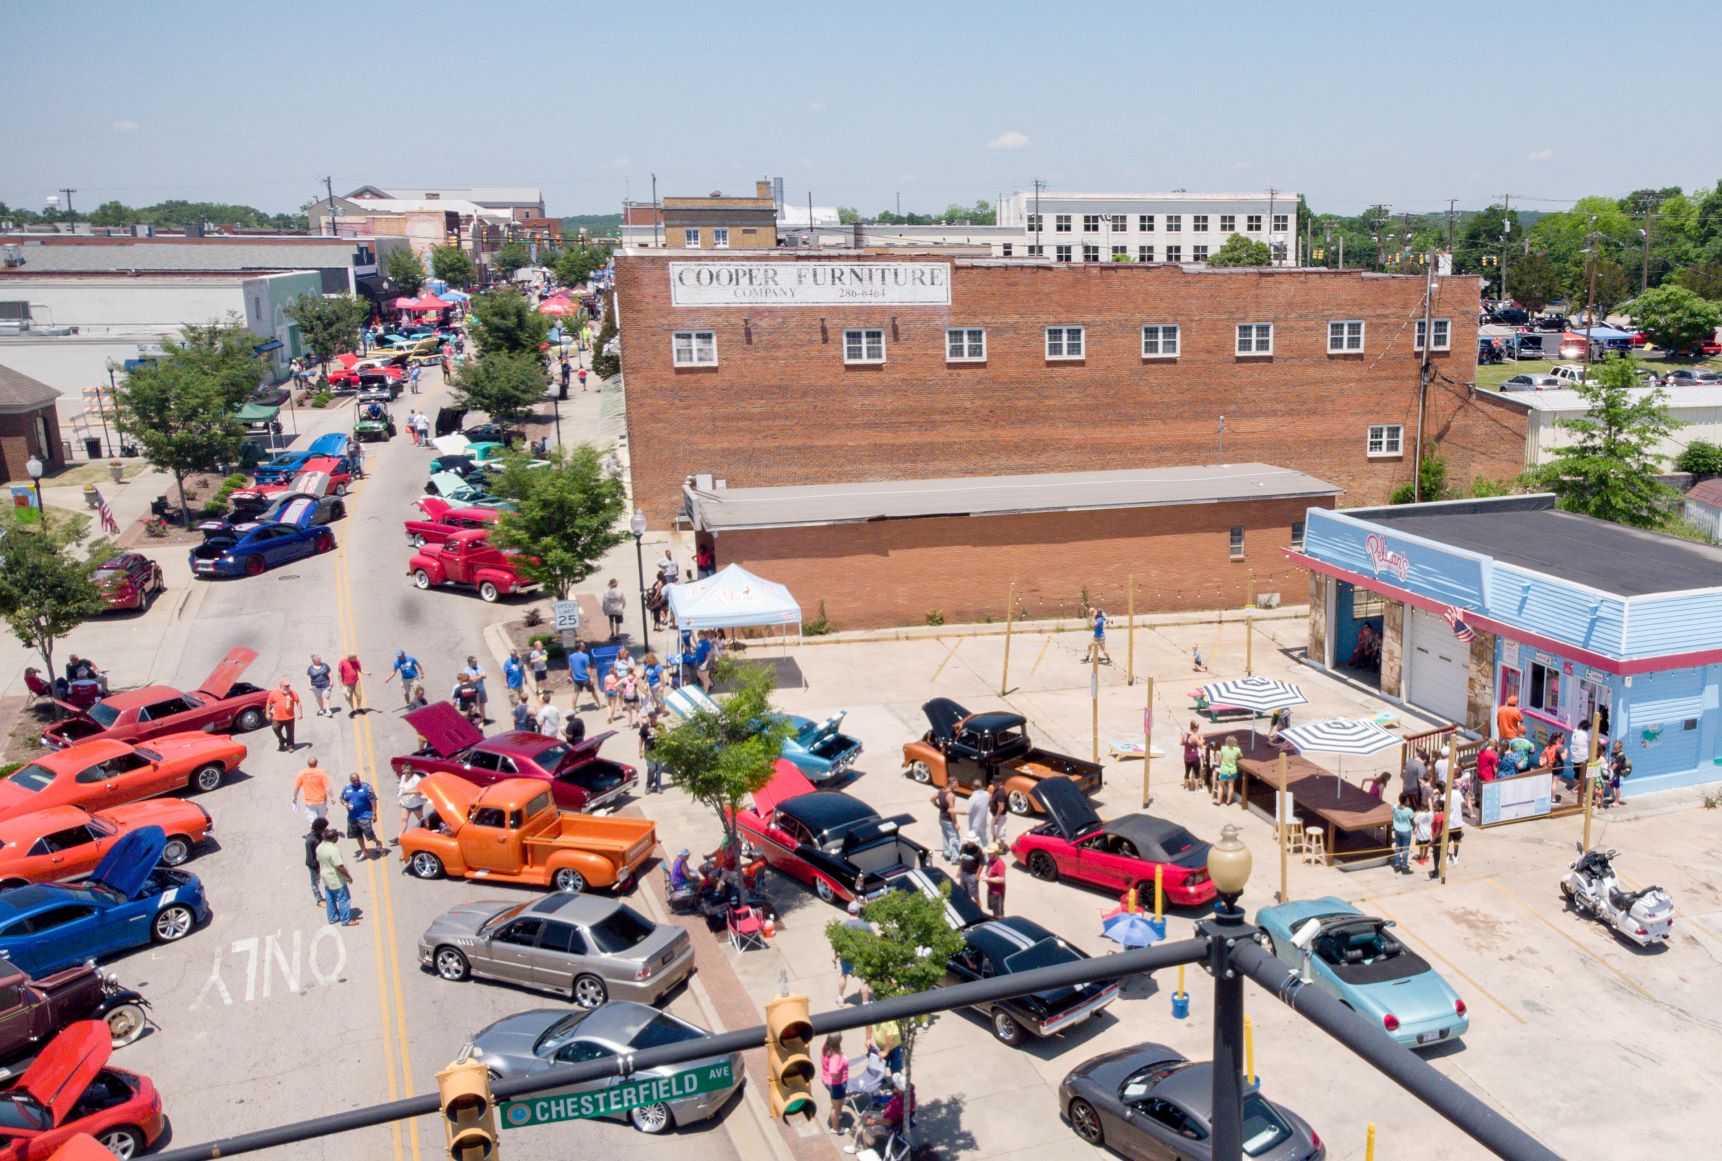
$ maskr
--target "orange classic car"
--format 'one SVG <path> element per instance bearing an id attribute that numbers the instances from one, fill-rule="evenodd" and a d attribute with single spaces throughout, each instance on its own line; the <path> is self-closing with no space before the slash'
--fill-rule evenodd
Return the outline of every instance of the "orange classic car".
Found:
<path id="1" fill-rule="evenodd" d="M 56 806 L 70 805 L 97 811 L 186 788 L 200 792 L 213 790 L 248 757 L 245 745 L 226 736 L 195 732 L 165 735 L 137 745 L 107 740 L 86 742 L 40 756 L 0 780 L 0 821 Z"/>
<path id="2" fill-rule="evenodd" d="M 210 814 L 196 803 L 175 798 L 145 800 L 93 813 L 74 806 L 56 806 L 0 820 L 0 890 L 29 883 L 81 878 L 91 872 L 114 843 L 126 833 L 148 825 L 160 826 L 168 838 L 160 862 L 175 867 L 187 861 L 214 829 Z"/>

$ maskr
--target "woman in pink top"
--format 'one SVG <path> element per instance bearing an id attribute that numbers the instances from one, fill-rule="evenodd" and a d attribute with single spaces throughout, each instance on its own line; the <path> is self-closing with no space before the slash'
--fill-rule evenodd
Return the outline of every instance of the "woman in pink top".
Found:
<path id="1" fill-rule="evenodd" d="M 832 1033 L 826 1037 L 821 1050 L 821 1070 L 823 1082 L 827 1088 L 831 1103 L 829 1122 L 830 1131 L 834 1134 L 840 1133 L 841 1113 L 845 1102 L 848 1073 L 848 1062 L 842 1050 L 840 1033 Z"/>

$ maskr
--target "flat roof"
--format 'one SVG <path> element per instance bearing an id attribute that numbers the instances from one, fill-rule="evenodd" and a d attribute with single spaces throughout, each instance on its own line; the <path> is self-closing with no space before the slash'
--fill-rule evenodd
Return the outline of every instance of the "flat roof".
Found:
<path id="1" fill-rule="evenodd" d="M 1260 463 L 1127 470 L 860 482 L 834 484 L 701 490 L 685 485 L 683 500 L 697 527 L 716 531 L 759 528 L 812 526 L 894 519 L 1116 509 L 1264 499 L 1310 498 L 1340 495 L 1342 488 L 1299 472 Z"/>
<path id="2" fill-rule="evenodd" d="M 1591 404 L 1579 391 L 1565 389 L 1537 391 L 1492 392 L 1506 401 L 1521 404 L 1534 411 L 1582 414 L 1589 411 Z M 1689 408 L 1722 408 L 1722 387 L 1675 386 L 1661 388 L 1670 409 L 1677 411 Z M 1629 399 L 1635 402 L 1645 399 L 1655 388 L 1629 388 L 1626 393 Z"/>
<path id="3" fill-rule="evenodd" d="M 1345 515 L 1490 557 L 1506 563 L 1624 597 L 1722 587 L 1722 548 L 1557 510 L 1550 494 L 1345 511 Z"/>

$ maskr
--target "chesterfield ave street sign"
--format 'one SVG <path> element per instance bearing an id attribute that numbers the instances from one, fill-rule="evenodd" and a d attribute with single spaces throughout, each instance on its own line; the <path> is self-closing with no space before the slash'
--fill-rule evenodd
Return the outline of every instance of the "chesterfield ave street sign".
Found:
<path id="1" fill-rule="evenodd" d="M 729 1087 L 734 1081 L 731 1063 L 727 1061 L 687 1070 L 665 1077 L 649 1077 L 617 1081 L 602 1089 L 541 1096 L 515 1101 L 503 1101 L 500 1105 L 501 1126 L 505 1128 L 519 1128 L 576 1119 L 590 1118 L 625 1112 L 636 1108 L 679 1100 Z"/>
<path id="2" fill-rule="evenodd" d="M 942 262 L 895 263 L 782 260 L 778 261 L 709 261 L 669 263 L 672 302 L 673 306 L 832 306 L 855 304 L 910 306 L 951 304 L 951 266 Z"/>

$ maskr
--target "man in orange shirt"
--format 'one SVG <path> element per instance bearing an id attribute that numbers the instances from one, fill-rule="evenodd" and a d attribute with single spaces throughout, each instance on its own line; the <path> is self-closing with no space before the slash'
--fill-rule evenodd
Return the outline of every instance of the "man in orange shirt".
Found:
<path id="1" fill-rule="evenodd" d="M 287 679 L 282 679 L 277 689 L 271 691 L 266 698 L 265 711 L 277 741 L 278 752 L 288 752 L 295 749 L 296 720 L 301 716 L 300 698 Z"/>
<path id="2" fill-rule="evenodd" d="M 327 775 L 319 766 L 318 759 L 314 757 L 309 759 L 307 765 L 296 777 L 291 801 L 295 808 L 300 806 L 301 794 L 308 822 L 327 818 L 328 802 L 330 785 Z"/>
<path id="3" fill-rule="evenodd" d="M 1525 735 L 1522 711 L 1518 707 L 1518 698 L 1515 694 L 1509 696 L 1505 705 L 1501 706 L 1497 712 L 1497 734 L 1504 741 L 1508 741 Z"/>

